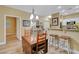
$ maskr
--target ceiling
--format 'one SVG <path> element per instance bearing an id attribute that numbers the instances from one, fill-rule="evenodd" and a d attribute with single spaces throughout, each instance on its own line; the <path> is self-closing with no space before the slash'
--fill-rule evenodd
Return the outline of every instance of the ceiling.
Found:
<path id="1" fill-rule="evenodd" d="M 56 5 L 7 5 L 7 7 L 9 7 L 21 10 L 26 12 L 30 12 L 31 14 L 33 7 L 35 11 L 35 14 L 42 16 L 47 16 L 52 14 L 53 13 L 60 12 L 60 14 L 65 15 L 67 15 L 73 13 L 79 12 L 79 6 L 75 5 L 60 5 L 62 6 Z"/>

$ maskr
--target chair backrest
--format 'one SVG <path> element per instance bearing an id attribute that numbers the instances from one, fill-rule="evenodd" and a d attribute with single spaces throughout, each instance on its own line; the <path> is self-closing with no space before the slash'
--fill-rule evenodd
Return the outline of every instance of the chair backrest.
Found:
<path id="1" fill-rule="evenodd" d="M 37 37 L 37 44 L 36 49 L 37 53 L 42 50 L 43 51 L 44 50 L 45 52 L 46 48 L 46 32 L 44 33 L 45 32 L 41 33 L 38 32 Z M 42 48 L 41 49 L 41 47 L 42 47 Z"/>
<path id="2" fill-rule="evenodd" d="M 38 31 L 37 38 L 37 43 L 39 43 L 41 41 L 46 40 L 46 32 L 40 33 Z"/>
<path id="3" fill-rule="evenodd" d="M 24 37 L 26 37 L 26 39 L 31 40 L 31 31 L 29 30 L 25 30 L 24 33 Z"/>

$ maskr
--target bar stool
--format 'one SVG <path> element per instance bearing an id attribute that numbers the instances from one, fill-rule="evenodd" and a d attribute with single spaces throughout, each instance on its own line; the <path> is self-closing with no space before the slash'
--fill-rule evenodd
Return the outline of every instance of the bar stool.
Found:
<path id="1" fill-rule="evenodd" d="M 55 46 L 57 50 L 59 47 L 59 36 L 57 35 L 55 35 Z"/>
<path id="2" fill-rule="evenodd" d="M 55 35 L 51 34 L 50 33 L 50 37 L 49 44 L 55 46 Z"/>
<path id="3" fill-rule="evenodd" d="M 52 34 L 50 35 L 52 38 L 52 43 L 54 47 L 55 45 L 55 49 L 58 49 L 59 47 L 59 36 L 57 35 Z"/>
<path id="4" fill-rule="evenodd" d="M 71 53 L 71 49 L 70 51 L 71 47 L 71 44 L 70 46 L 71 42 L 71 38 L 68 36 L 66 36 L 62 35 L 64 36 L 60 36 L 60 41 L 63 41 L 59 43 L 61 43 L 60 46 L 61 48 L 66 49 L 67 49 L 68 54 Z"/>

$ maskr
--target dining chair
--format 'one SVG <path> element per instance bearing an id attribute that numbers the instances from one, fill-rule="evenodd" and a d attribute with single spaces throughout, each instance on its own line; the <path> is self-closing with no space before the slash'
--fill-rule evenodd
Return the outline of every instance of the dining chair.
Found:
<path id="1" fill-rule="evenodd" d="M 36 51 L 38 53 L 44 53 L 44 52 L 46 49 L 46 32 L 40 33 L 39 31 L 37 34 L 37 38 Z"/>

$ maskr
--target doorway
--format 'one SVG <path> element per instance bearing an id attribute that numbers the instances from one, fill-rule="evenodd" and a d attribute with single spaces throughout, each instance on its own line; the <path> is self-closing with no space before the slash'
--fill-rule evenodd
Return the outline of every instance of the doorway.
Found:
<path id="1" fill-rule="evenodd" d="M 14 39 L 14 41 L 19 40 L 21 40 L 21 17 L 17 16 L 9 15 L 5 15 L 4 18 L 4 44 L 8 43 L 9 41 L 14 42 L 10 39 L 7 39 L 7 35 L 9 36 L 10 34 L 14 34 L 16 35 L 11 36 L 17 39 Z M 14 27 L 11 28 L 10 30 L 12 31 L 13 30 L 13 31 L 13 32 L 7 34 L 7 28 L 9 28 L 11 25 L 10 26 L 11 22 L 10 23 L 11 20 L 15 23 L 13 26 L 16 28 L 14 30 L 12 28 Z M 9 20 L 8 22 L 7 20 L 8 17 L 10 19 L 11 18 L 10 22 Z M 14 22 L 13 20 L 14 18 L 15 20 Z M 9 37 L 9 38 L 10 38 L 11 37 Z M 12 38 L 12 39 L 13 39 L 14 38 Z"/>
<path id="2" fill-rule="evenodd" d="M 16 40 L 17 40 L 16 31 L 17 26 L 16 25 L 16 19 L 17 21 L 16 17 L 6 16 L 6 42 L 10 42 Z"/>

